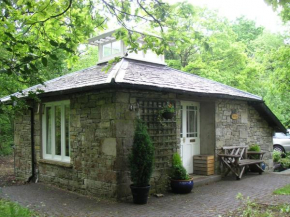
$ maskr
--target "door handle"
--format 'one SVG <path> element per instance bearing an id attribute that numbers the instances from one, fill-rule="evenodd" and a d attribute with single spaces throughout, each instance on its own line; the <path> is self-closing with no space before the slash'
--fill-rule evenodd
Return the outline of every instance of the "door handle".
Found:
<path id="1" fill-rule="evenodd" d="M 190 142 L 195 142 L 197 140 L 193 139 L 190 139 Z"/>
<path id="2" fill-rule="evenodd" d="M 183 143 L 185 143 L 186 138 L 184 136 L 183 139 Z"/>

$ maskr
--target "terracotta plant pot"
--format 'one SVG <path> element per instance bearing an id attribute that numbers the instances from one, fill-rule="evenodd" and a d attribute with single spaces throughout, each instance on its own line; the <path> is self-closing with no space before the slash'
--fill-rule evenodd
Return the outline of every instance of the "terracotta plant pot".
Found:
<path id="1" fill-rule="evenodd" d="M 162 117 L 165 119 L 172 119 L 174 115 L 174 113 L 172 112 L 164 112 L 163 114 L 162 112 Z"/>
<path id="2" fill-rule="evenodd" d="M 174 193 L 183 194 L 185 194 L 190 193 L 193 188 L 194 184 L 193 179 L 189 179 L 191 180 L 171 180 L 171 188 Z"/>
<path id="3" fill-rule="evenodd" d="M 133 203 L 138 204 L 147 204 L 149 192 L 151 186 L 150 185 L 145 187 L 137 187 L 133 185 L 130 185 L 131 190 L 133 197 Z"/>

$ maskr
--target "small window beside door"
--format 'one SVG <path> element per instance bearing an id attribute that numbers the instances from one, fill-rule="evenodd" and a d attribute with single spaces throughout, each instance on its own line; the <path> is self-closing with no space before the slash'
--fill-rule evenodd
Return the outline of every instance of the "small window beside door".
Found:
<path id="1" fill-rule="evenodd" d="M 187 106 L 187 126 L 186 137 L 197 137 L 198 131 L 198 123 L 197 125 L 198 118 L 197 114 L 198 110 L 198 107 L 196 106 Z"/>

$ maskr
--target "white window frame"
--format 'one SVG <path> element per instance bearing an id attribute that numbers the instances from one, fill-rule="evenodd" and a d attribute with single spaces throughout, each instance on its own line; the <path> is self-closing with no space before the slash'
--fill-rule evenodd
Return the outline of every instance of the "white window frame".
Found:
<path id="1" fill-rule="evenodd" d="M 43 159 L 58 161 L 70 163 L 70 156 L 65 156 L 65 134 L 66 136 L 65 127 L 65 107 L 66 105 L 70 105 L 70 101 L 69 100 L 65 100 L 63 101 L 51 102 L 43 104 L 42 126 L 42 146 L 43 152 L 42 150 L 43 155 Z M 55 152 L 55 107 L 57 106 L 61 106 L 61 155 L 56 155 Z M 51 130 L 51 154 L 46 154 L 47 130 L 46 107 L 51 107 L 52 111 L 51 119 L 52 123 Z M 70 138 L 69 140 L 69 154 L 70 152 Z M 70 137 L 70 132 L 69 134 L 69 139 Z M 70 119 L 69 122 L 70 124 Z"/>

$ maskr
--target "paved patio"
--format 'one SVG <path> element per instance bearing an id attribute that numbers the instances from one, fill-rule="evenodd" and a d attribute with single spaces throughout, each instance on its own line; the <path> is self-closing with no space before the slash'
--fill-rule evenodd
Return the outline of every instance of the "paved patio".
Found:
<path id="1" fill-rule="evenodd" d="M 131 202 L 125 202 L 121 203 L 86 197 L 43 184 L 29 184 L 25 185 L 4 187 L 0 192 L 0 197 L 7 198 L 45 214 L 49 216 L 200 216 L 214 216 L 223 215 L 229 211 L 237 209 L 240 203 L 235 197 L 239 192 L 263 203 L 269 203 L 274 204 L 280 202 L 290 203 L 290 196 L 276 196 L 272 195 L 272 191 L 285 185 L 290 183 L 290 174 L 284 174 L 266 173 L 262 175 L 250 174 L 243 177 L 241 181 L 236 181 L 234 177 L 230 177 L 221 181 L 211 184 L 194 188 L 192 194 L 182 195 L 177 195 L 170 193 L 165 194 L 165 196 L 161 198 L 150 197 L 147 205 L 135 205 Z"/>

